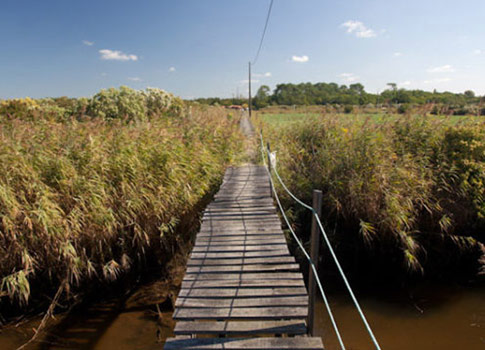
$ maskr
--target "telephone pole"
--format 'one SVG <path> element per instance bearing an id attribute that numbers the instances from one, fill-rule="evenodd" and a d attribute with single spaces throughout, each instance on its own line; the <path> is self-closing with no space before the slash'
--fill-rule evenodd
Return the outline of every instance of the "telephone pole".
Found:
<path id="1" fill-rule="evenodd" d="M 251 62 L 248 63 L 249 71 L 249 77 L 248 81 L 249 85 L 249 95 L 248 102 L 249 116 L 251 119 L 252 109 L 252 105 L 251 88 Z"/>

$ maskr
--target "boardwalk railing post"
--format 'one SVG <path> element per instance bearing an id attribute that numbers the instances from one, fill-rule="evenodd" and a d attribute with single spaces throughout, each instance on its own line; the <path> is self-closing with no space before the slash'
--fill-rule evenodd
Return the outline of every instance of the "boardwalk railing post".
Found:
<path id="1" fill-rule="evenodd" d="M 271 156 L 270 158 L 271 151 L 270 144 L 271 143 L 267 142 L 267 159 L 269 176 L 270 188 L 270 193 L 272 198 L 274 198 L 274 196 L 272 188 L 271 169 L 272 169 Z"/>
<path id="2" fill-rule="evenodd" d="M 314 329 L 314 321 L 315 313 L 314 315 L 316 293 L 317 289 L 315 276 L 311 264 L 309 267 L 309 281 L 308 285 L 309 291 L 309 298 L 308 323 L 307 321 L 309 334 L 313 336 L 315 334 Z M 319 248 L 320 244 L 319 240 L 320 234 L 315 215 L 312 215 L 311 240 L 311 248 L 310 254 L 311 260 L 314 264 L 316 269 L 318 268 Z M 322 197 L 322 192 L 319 190 L 313 190 L 313 202 L 312 206 L 318 216 L 321 217 Z"/>

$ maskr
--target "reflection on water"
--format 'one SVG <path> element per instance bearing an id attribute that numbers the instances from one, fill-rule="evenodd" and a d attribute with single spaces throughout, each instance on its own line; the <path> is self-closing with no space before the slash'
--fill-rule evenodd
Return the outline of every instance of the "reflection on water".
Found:
<path id="1" fill-rule="evenodd" d="M 173 310 L 162 312 L 162 322 L 157 321 L 158 315 L 148 307 L 137 309 L 130 309 L 120 308 L 120 304 L 118 300 L 112 302 L 104 302 L 73 313 L 52 327 L 49 333 L 25 349 L 30 350 L 87 349 L 124 350 L 162 349 L 161 341 L 172 335 L 174 324 L 172 320 Z M 26 342 L 33 334 L 32 329 L 38 325 L 38 319 L 16 328 L 10 328 L 0 334 L 0 350 L 15 349 Z"/>
<path id="2" fill-rule="evenodd" d="M 383 294 L 379 297 L 363 296 L 359 297 L 361 305 L 372 328 L 383 350 L 428 350 L 432 349 L 447 350 L 485 350 L 485 287 L 472 289 L 441 287 L 435 286 L 424 290 L 415 291 L 410 295 Z M 330 295 L 332 309 L 347 349 L 370 350 L 375 349 L 350 299 L 342 295 Z M 317 319 L 318 335 L 322 337 L 326 350 L 335 350 L 339 349 L 338 343 L 327 315 L 323 301 L 318 301 Z"/>

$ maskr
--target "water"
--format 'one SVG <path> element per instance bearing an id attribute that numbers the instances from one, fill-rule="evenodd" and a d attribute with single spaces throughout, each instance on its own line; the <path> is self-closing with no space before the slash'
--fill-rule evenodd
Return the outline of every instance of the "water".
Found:
<path id="1" fill-rule="evenodd" d="M 383 291 L 359 296 L 360 301 L 380 343 L 383 350 L 485 350 L 485 288 L 446 287 L 434 285 L 407 291 Z M 66 319 L 58 319 L 58 324 L 54 326 L 49 334 L 26 349 L 33 350 L 79 349 L 129 350 L 161 349 L 164 338 L 172 335 L 174 323 L 171 319 L 172 311 L 163 309 L 161 321 L 152 306 L 128 306 L 116 299 L 92 305 L 74 313 Z M 343 292 L 329 294 L 335 315 L 348 350 L 375 350 L 350 300 Z M 15 328 L 11 328 L 0 333 L 0 349 L 14 349 L 28 340 L 38 319 Z M 340 350 L 322 301 L 317 303 L 316 321 L 318 336 L 322 337 L 327 350 Z"/>
<path id="2" fill-rule="evenodd" d="M 428 350 L 432 349 L 447 350 L 485 350 L 485 288 L 444 287 L 435 285 L 418 289 L 411 292 L 403 291 L 370 296 L 359 297 L 361 305 L 372 328 L 383 350 Z M 332 308 L 347 349 L 370 350 L 375 349 L 350 299 L 344 296 L 342 291 L 342 294 L 330 296 Z M 340 349 L 338 342 L 327 315 L 323 301 L 318 301 L 316 325 L 319 329 L 317 335 L 322 337 L 326 350 L 335 350 Z"/>

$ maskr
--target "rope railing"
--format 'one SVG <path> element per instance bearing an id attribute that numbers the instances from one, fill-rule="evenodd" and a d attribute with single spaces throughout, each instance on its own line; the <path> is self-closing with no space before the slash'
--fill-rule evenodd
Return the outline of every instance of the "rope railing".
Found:
<path id="1" fill-rule="evenodd" d="M 289 229 L 294 239 L 307 260 L 315 276 L 315 279 L 318 286 L 331 321 L 333 327 L 337 337 L 342 350 L 346 349 L 342 338 L 334 317 L 328 300 L 325 293 L 321 282 L 318 276 L 316 268 L 314 263 L 309 255 L 306 251 L 303 245 L 294 231 L 289 221 L 280 201 L 274 185 L 273 181 L 270 181 L 271 186 L 278 206 L 287 226 Z M 271 174 L 267 166 L 262 147 L 261 149 L 264 166 L 269 175 L 271 180 Z"/>
<path id="2" fill-rule="evenodd" d="M 333 259 L 355 306 L 364 324 L 369 335 L 377 350 L 382 350 L 373 332 L 355 295 L 336 255 L 320 219 L 314 208 L 306 204 L 298 198 L 289 190 L 276 169 L 276 164 L 273 164 L 272 169 L 268 169 L 265 159 L 264 152 L 264 143 L 262 131 L 260 135 L 261 141 L 261 150 L 263 162 L 268 173 L 269 174 L 271 186 L 280 210 L 290 231 L 307 258 L 315 275 L 316 280 L 318 285 L 337 336 L 342 350 L 346 349 L 344 345 L 331 311 L 313 262 L 294 232 L 290 224 L 282 207 L 273 182 L 271 170 L 273 170 L 280 184 L 292 199 L 305 208 L 311 211 L 316 220 L 318 226 Z M 268 150 L 265 151 L 269 155 Z"/>

